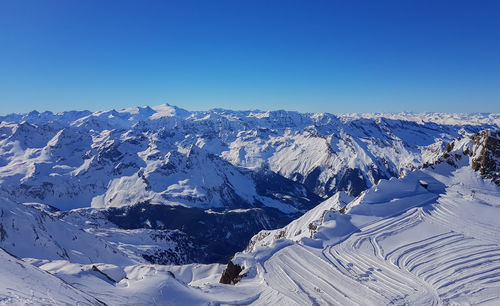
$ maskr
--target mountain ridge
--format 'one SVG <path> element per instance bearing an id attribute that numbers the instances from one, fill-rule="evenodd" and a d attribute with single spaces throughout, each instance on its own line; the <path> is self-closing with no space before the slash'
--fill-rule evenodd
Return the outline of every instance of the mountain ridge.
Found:
<path id="1" fill-rule="evenodd" d="M 193 113 L 167 105 L 158 107 L 60 115 L 33 113 L 17 122 L 0 122 L 0 265 L 14 287 L 0 287 L 0 300 L 12 303 L 29 301 L 30 297 L 19 284 L 19 278 L 29 275 L 66 288 L 58 294 L 51 293 L 55 302 L 79 301 L 85 304 L 152 304 L 167 300 L 173 303 L 269 304 L 472 303 L 495 301 L 499 266 L 500 242 L 496 236 L 500 193 L 498 189 L 500 158 L 498 126 L 472 117 L 470 124 L 459 125 L 399 120 L 378 115 L 343 118 L 328 114 L 302 114 L 294 112 L 238 112 L 219 110 Z M 229 258 L 238 272 L 235 279 L 224 280 L 237 285 L 221 285 L 219 281 Z M 33 302 L 46 303 L 42 296 L 51 289 L 29 282 Z M 466 118 L 443 116 L 443 120 L 461 120 Z"/>
<path id="2" fill-rule="evenodd" d="M 479 125 L 446 125 L 428 122 L 405 121 L 382 117 L 340 117 L 325 113 L 302 113 L 286 111 L 234 111 L 217 109 L 208 111 L 190 112 L 171 105 L 94 112 L 40 113 L 36 112 L 8 117 L 17 122 L 7 122 L 5 117 L 0 117 L 0 189 L 3 195 L 19 203 L 41 203 L 65 210 L 91 207 L 105 210 L 101 217 L 125 230 L 174 231 L 179 229 L 180 234 L 160 234 L 164 237 L 174 237 L 182 245 L 190 239 L 198 249 L 209 250 L 205 255 L 194 256 L 190 261 L 224 262 L 235 252 L 243 249 L 250 238 L 262 229 L 270 230 L 285 225 L 339 191 L 356 196 L 382 179 L 400 176 L 438 158 L 450 141 L 459 136 L 497 126 L 480 122 L 494 118 L 490 113 L 470 123 Z M 184 256 L 171 255 L 147 257 L 154 262 L 163 262 L 169 258 L 176 263 L 186 263 Z M 209 219 L 225 226 L 203 230 L 194 224 L 208 224 Z M 170 220 L 178 218 L 192 225 L 186 227 Z M 144 212 L 139 219 L 137 206 Z M 166 254 L 163 248 L 156 254 Z M 212 211 L 219 215 L 215 220 Z"/>

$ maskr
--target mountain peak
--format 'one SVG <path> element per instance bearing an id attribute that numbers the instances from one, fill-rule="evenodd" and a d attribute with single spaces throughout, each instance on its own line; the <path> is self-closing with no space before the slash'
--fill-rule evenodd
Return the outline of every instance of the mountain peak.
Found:
<path id="1" fill-rule="evenodd" d="M 187 117 L 191 115 L 191 112 L 176 106 L 173 106 L 167 103 L 166 103 L 164 104 L 163 104 L 151 107 L 156 113 L 153 114 L 149 117 L 152 119 L 158 119 L 164 117 Z"/>

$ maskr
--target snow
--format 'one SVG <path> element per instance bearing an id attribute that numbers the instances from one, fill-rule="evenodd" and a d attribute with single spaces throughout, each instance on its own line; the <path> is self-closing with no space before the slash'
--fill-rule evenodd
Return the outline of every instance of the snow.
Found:
<path id="1" fill-rule="evenodd" d="M 291 235 L 279 238 L 270 244 L 253 247 L 248 253 L 239 254 L 232 260 L 246 267 L 250 276 L 242 280 L 236 287 L 254 288 L 255 304 L 365 304 L 415 304 L 441 303 L 476 304 L 484 302 L 495 304 L 500 302 L 500 241 L 498 237 L 500 210 L 500 188 L 483 179 L 469 167 L 463 167 L 444 176 L 430 171 L 418 171 L 402 179 L 387 181 L 368 191 L 360 200 L 351 202 L 352 207 L 349 213 L 344 215 L 334 212 L 321 218 L 323 210 L 331 206 L 323 203 L 284 229 L 294 233 L 298 228 L 307 229 L 311 220 L 319 219 L 320 223 L 312 239 Z M 417 189 L 417 194 L 412 193 L 421 177 L 427 177 L 431 191 Z M 276 230 L 267 237 L 283 230 Z"/>
<path id="2" fill-rule="evenodd" d="M 36 265 L 40 265 L 40 268 L 58 277 L 76 288 L 84 291 L 100 300 L 105 301 L 106 305 L 156 305 L 166 303 L 172 305 L 178 305 L 185 303 L 192 305 L 200 305 L 205 304 L 209 301 L 201 290 L 191 287 L 170 275 L 168 266 L 146 265 L 139 265 L 120 267 L 109 265 L 81 265 L 61 261 L 48 263 L 32 262 Z M 191 266 L 192 271 L 197 271 L 197 267 Z M 93 267 L 97 268 L 100 272 L 95 271 Z M 211 267 L 208 271 L 214 271 Z M 184 279 L 189 277 L 184 275 Z"/>
<path id="3" fill-rule="evenodd" d="M 53 260 L 65 259 L 80 263 L 105 262 L 120 264 L 128 264 L 136 262 L 115 246 L 98 237 L 83 231 L 78 227 L 58 219 L 48 212 L 40 209 L 34 205 L 24 205 L 13 202 L 5 198 L 0 197 L 0 243 L 0 247 L 20 257 L 30 257 Z"/>
<path id="4" fill-rule="evenodd" d="M 149 117 L 152 119 L 157 119 L 165 117 L 182 116 L 189 116 L 189 112 L 174 106 L 171 106 L 167 104 L 162 104 L 164 105 L 155 106 L 151 108 L 156 112 Z"/>
<path id="5" fill-rule="evenodd" d="M 72 304 L 94 305 L 102 302 L 108 305 L 139 304 L 205 305 L 210 304 L 302 305 L 313 304 L 500 304 L 500 189 L 485 173 L 473 171 L 471 165 L 484 157 L 486 133 L 474 138 L 469 134 L 488 128 L 498 128 L 500 114 L 350 114 L 344 115 L 310 114 L 282 111 L 236 111 L 216 109 L 204 112 L 191 112 L 169 105 L 97 112 L 33 113 L 0 117 L 0 304 Z M 182 261 L 183 246 L 174 236 L 190 239 L 179 230 L 159 231 L 152 229 L 153 225 L 166 226 L 157 220 L 144 219 L 144 228 L 132 230 L 120 229 L 103 215 L 105 209 L 126 207 L 146 201 L 151 204 L 202 208 L 208 214 L 245 213 L 266 206 L 291 216 L 303 215 L 282 228 L 260 232 L 252 238 L 246 250 L 233 256 L 232 261 L 243 266 L 245 275 L 237 285 L 223 285 L 218 283 L 225 266 L 220 264 L 159 265 L 147 263 L 144 256 L 164 251 Z M 278 189 L 263 195 L 260 177 L 267 171 L 280 175 L 286 184 L 297 183 L 296 190 Z M 307 212 L 301 203 L 311 190 L 326 200 Z M 237 232 L 226 231 L 223 236 L 230 244 Z M 493 151 L 490 159 L 499 162 Z"/>
<path id="6" fill-rule="evenodd" d="M 175 305 L 185 304 L 198 305 L 213 303 L 268 305 L 341 304 L 429 304 L 497 304 L 500 300 L 500 241 L 498 237 L 500 210 L 500 189 L 467 166 L 456 169 L 445 164 L 408 173 L 404 178 L 383 181 L 354 199 L 341 191 L 283 229 L 272 231 L 264 238 L 273 237 L 268 243 L 259 242 L 245 252 L 235 255 L 233 261 L 244 266 L 247 274 L 237 285 L 222 285 L 217 282 L 225 265 L 202 265 L 194 264 L 182 266 L 90 264 L 77 264 L 66 261 L 27 260 L 32 264 L 71 284 L 76 289 L 111 305 L 128 304 L 156 304 L 165 302 Z M 423 188 L 419 183 L 424 180 L 428 183 L 428 189 Z M 317 225 L 313 232 L 309 232 L 311 223 Z M 102 273 L 93 271 L 93 265 L 97 267 Z M 345 214 L 339 212 L 344 206 L 347 210 Z M 295 235 L 301 228 L 305 234 Z M 103 273 L 116 282 L 112 282 Z"/>
<path id="7" fill-rule="evenodd" d="M 262 169 L 268 169 L 294 181 L 304 184 L 320 196 L 326 198 L 342 190 L 354 195 L 376 183 L 379 179 L 399 176 L 401 172 L 416 169 L 426 162 L 435 160 L 441 153 L 445 144 L 461 134 L 495 126 L 497 114 L 472 114 L 467 126 L 444 124 L 449 116 L 445 114 L 415 114 L 407 118 L 421 118 L 421 122 L 403 121 L 403 117 L 372 115 L 335 116 L 330 114 L 305 114 L 283 111 L 247 111 L 213 110 L 201 112 L 191 112 L 167 104 L 158 106 L 94 112 L 34 113 L 1 117 L 0 160 L 0 187 L 11 193 L 14 199 L 23 202 L 43 202 L 65 210 L 86 207 L 121 207 L 144 201 L 154 201 L 161 204 L 205 208 L 224 207 L 229 195 L 244 198 L 246 209 L 258 204 L 258 200 L 290 213 L 295 209 L 277 204 L 271 199 L 262 200 L 255 190 L 251 174 Z M 355 177 L 361 182 L 358 189 L 349 180 Z M 468 117 L 464 115 L 453 115 L 465 121 Z M 441 121 L 427 118 L 445 118 Z"/>
<path id="8" fill-rule="evenodd" d="M 0 249 L 0 303 L 3 305 L 23 305 L 27 304 L 34 305 L 52 305 L 56 304 L 65 305 L 105 305 L 91 295 L 83 292 L 66 283 L 60 279 L 21 260 Z"/>
<path id="9" fill-rule="evenodd" d="M 474 113 L 470 114 L 461 113 L 463 114 L 455 113 L 432 113 L 434 112 L 422 113 L 403 112 L 399 113 L 363 113 L 341 114 L 337 115 L 344 120 L 350 120 L 362 118 L 366 118 L 370 119 L 377 118 L 387 118 L 395 120 L 404 120 L 413 121 L 422 124 L 429 122 L 440 124 L 455 125 L 463 126 L 464 125 L 472 125 L 491 124 L 499 126 L 500 124 L 500 114 L 496 113 Z"/>

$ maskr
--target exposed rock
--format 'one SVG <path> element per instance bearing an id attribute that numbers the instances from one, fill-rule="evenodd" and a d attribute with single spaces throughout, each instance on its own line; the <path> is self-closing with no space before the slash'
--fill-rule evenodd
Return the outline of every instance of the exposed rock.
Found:
<path id="1" fill-rule="evenodd" d="M 419 180 L 419 183 L 423 188 L 428 189 L 429 184 L 425 181 L 421 180 Z"/>
<path id="2" fill-rule="evenodd" d="M 246 274 L 244 274 L 240 275 L 241 271 L 243 271 L 244 267 L 239 266 L 241 265 L 236 265 L 231 261 L 230 260 L 220 279 L 219 283 L 226 284 L 235 284 L 239 282 Z"/>
<path id="3" fill-rule="evenodd" d="M 0 223 L 0 241 L 4 241 L 7 236 L 7 233 L 4 228 L 2 223 Z"/>
<path id="4" fill-rule="evenodd" d="M 471 162 L 471 166 L 475 171 L 479 171 L 483 178 L 490 179 L 495 183 L 500 186 L 500 130 L 486 130 L 476 134 L 471 138 L 474 140 L 475 148 Z"/>
<path id="5" fill-rule="evenodd" d="M 436 164 L 446 163 L 456 168 L 463 163 L 464 157 L 469 157 L 464 160 L 468 160 L 473 170 L 479 172 L 483 178 L 490 179 L 496 184 L 500 186 L 500 130 L 493 130 L 487 129 L 462 138 L 457 138 L 448 144 L 440 158 L 433 163 L 424 164 L 423 168 L 432 167 Z"/>
<path id="6" fill-rule="evenodd" d="M 118 282 L 116 281 L 108 275 L 100 270 L 97 266 L 93 265 L 92 268 L 92 270 L 102 275 L 103 276 L 109 281 L 114 284 L 114 283 Z"/>

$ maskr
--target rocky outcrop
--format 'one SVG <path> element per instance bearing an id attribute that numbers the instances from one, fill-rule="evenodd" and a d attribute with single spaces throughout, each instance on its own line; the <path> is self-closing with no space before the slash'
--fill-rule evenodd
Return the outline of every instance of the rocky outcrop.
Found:
<path id="1" fill-rule="evenodd" d="M 117 283 L 117 281 L 112 278 L 108 275 L 99 269 L 96 265 L 92 265 L 92 271 L 98 272 L 97 273 L 105 278 L 105 279 L 113 284 Z"/>
<path id="2" fill-rule="evenodd" d="M 486 130 L 476 134 L 472 138 L 474 141 L 474 151 L 472 156 L 471 165 L 474 170 L 479 172 L 484 177 L 482 178 L 490 179 L 496 184 L 500 186 L 500 130 Z"/>
<path id="3" fill-rule="evenodd" d="M 244 268 L 239 265 L 235 264 L 231 261 L 230 260 L 227 266 L 227 267 L 224 271 L 219 282 L 219 283 L 226 284 L 234 284 L 238 283 L 245 274 L 240 275 Z"/>
<path id="4" fill-rule="evenodd" d="M 424 164 L 423 168 L 432 167 L 438 164 L 446 163 L 456 168 L 468 162 L 473 170 L 479 172 L 483 178 L 490 179 L 496 184 L 500 186 L 500 130 L 495 130 L 488 129 L 456 139 L 447 144 L 441 157 L 433 163 Z"/>

